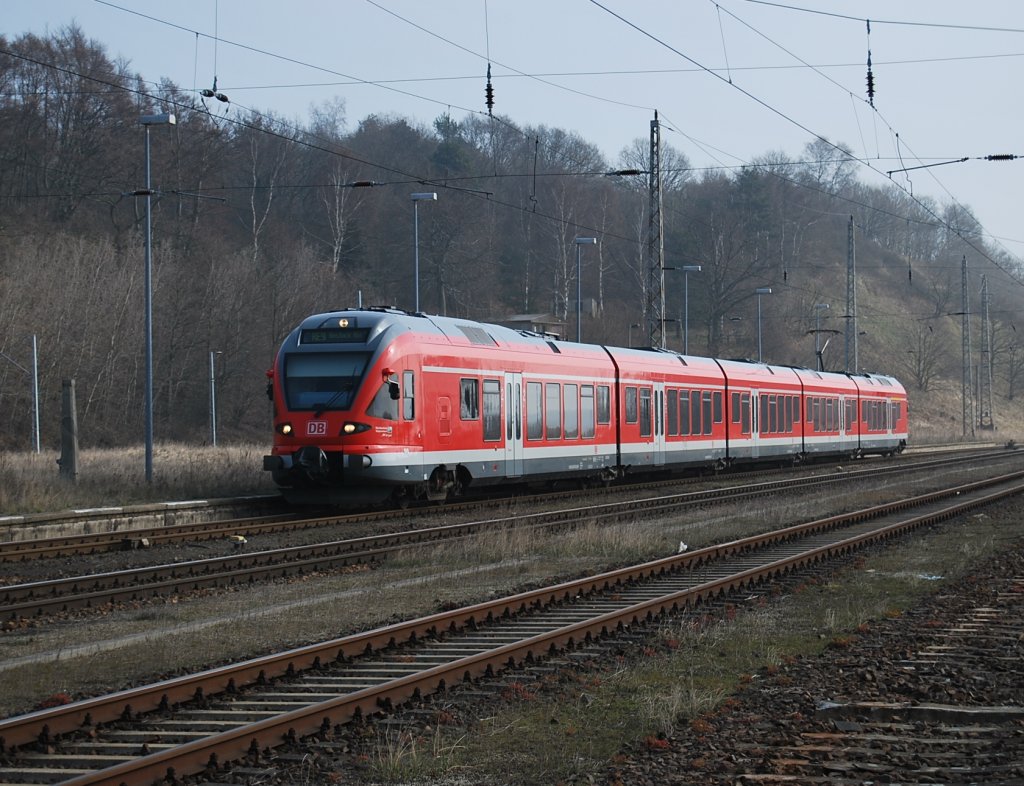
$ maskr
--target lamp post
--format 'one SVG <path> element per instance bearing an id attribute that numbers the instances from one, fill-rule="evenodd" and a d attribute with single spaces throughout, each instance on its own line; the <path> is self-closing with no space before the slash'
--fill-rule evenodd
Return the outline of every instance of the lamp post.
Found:
<path id="1" fill-rule="evenodd" d="M 420 193 L 412 193 L 411 197 L 414 207 L 414 268 L 415 288 L 414 310 L 417 314 L 420 310 L 419 279 L 419 253 L 418 230 L 418 203 L 421 201 L 437 201 L 437 196 L 436 192 L 424 192 Z"/>
<path id="2" fill-rule="evenodd" d="M 762 295 L 768 295 L 772 294 L 772 289 L 768 287 L 763 287 L 755 290 L 757 296 L 758 312 L 758 363 L 763 362 L 762 343 L 762 314 L 761 299 Z"/>
<path id="3" fill-rule="evenodd" d="M 820 347 L 820 318 L 821 310 L 829 309 L 831 304 L 825 303 L 814 304 L 816 325 L 815 330 L 815 348 L 816 368 L 819 372 L 824 370 L 823 366 L 822 351 Z"/>
<path id="4" fill-rule="evenodd" d="M 702 271 L 702 266 L 698 265 L 685 265 L 681 268 L 684 273 L 684 355 L 688 355 L 688 275 L 692 272 L 698 273 Z"/>
<path id="5" fill-rule="evenodd" d="M 151 483 L 153 474 L 153 357 L 152 334 L 152 230 L 151 226 L 152 198 L 150 155 L 150 126 L 176 125 L 176 118 L 172 113 L 140 116 L 139 123 L 145 128 L 145 188 L 141 191 L 136 191 L 134 195 L 146 197 L 145 233 L 145 268 L 144 272 L 145 308 L 145 474 L 147 483 Z"/>
<path id="6" fill-rule="evenodd" d="M 579 344 L 581 341 L 581 308 L 582 304 L 581 297 L 582 292 L 581 283 L 581 271 L 582 245 L 587 244 L 597 244 L 598 241 L 596 237 L 576 237 L 574 240 L 577 250 L 577 309 L 577 335 L 576 339 Z"/>
<path id="7" fill-rule="evenodd" d="M 217 355 L 221 355 L 222 351 L 215 351 L 211 350 L 209 353 L 209 384 L 210 406 L 210 424 L 211 444 L 212 448 L 217 446 L 217 426 L 216 403 L 215 370 L 215 360 Z"/>

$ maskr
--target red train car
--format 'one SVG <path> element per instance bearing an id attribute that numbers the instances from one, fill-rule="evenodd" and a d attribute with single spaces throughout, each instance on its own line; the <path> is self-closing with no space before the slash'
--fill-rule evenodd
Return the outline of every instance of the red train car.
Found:
<path id="1" fill-rule="evenodd" d="M 700 467 L 725 467 L 735 462 L 796 461 L 815 456 L 899 452 L 907 442 L 906 391 L 891 377 L 828 374 L 801 369 L 688 356 L 664 350 L 627 349 L 560 341 L 548 336 L 483 323 L 384 309 L 352 309 L 309 316 L 286 338 L 268 375 L 274 407 L 274 446 L 263 465 L 291 501 L 348 505 L 417 499 L 442 500 L 472 486 L 574 479 L 602 483 L 632 473 Z"/>

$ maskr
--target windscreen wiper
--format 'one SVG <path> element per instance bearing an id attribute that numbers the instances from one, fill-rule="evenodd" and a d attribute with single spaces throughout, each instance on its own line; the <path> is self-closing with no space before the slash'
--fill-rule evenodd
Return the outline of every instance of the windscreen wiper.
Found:
<path id="1" fill-rule="evenodd" d="M 330 408 L 334 403 L 340 399 L 342 395 L 347 393 L 351 390 L 351 386 L 344 386 L 332 395 L 332 397 L 322 404 L 317 406 L 317 407 L 314 411 L 314 418 L 320 418 L 324 411 Z"/>

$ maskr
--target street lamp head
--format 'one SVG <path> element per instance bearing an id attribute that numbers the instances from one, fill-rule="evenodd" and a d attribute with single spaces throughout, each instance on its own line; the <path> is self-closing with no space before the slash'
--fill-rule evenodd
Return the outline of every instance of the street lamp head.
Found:
<path id="1" fill-rule="evenodd" d="M 144 115 L 139 118 L 139 123 L 144 126 L 159 125 L 176 125 L 176 118 L 174 114 L 168 113 L 161 113 L 163 114 Z"/>
<path id="2" fill-rule="evenodd" d="M 814 304 L 814 309 L 828 309 L 830 308 L 830 304 L 824 303 Z"/>
<path id="3" fill-rule="evenodd" d="M 573 242 L 578 245 L 589 244 L 597 244 L 598 240 L 596 237 L 576 237 Z"/>
<path id="4" fill-rule="evenodd" d="M 755 290 L 755 294 L 760 295 L 765 295 L 772 294 L 772 289 L 769 287 L 763 287 Z"/>
<path id="5" fill-rule="evenodd" d="M 424 192 L 420 193 L 412 193 L 410 198 L 414 201 L 437 201 L 437 196 L 436 192 Z"/>
<path id="6" fill-rule="evenodd" d="M 682 271 L 686 273 L 693 272 L 702 272 L 702 265 L 685 265 L 681 267 Z"/>

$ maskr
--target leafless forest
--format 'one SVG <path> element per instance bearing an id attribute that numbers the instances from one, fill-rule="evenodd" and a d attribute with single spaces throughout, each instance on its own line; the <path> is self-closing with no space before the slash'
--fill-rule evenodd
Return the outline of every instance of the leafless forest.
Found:
<path id="1" fill-rule="evenodd" d="M 143 115 L 171 111 L 178 124 L 151 128 L 153 206 L 155 427 L 157 440 L 204 442 L 208 432 L 209 357 L 214 351 L 220 431 L 223 439 L 262 439 L 269 416 L 264 374 L 282 337 L 308 312 L 362 304 L 413 307 L 413 192 L 437 191 L 439 200 L 419 205 L 421 310 L 490 321 L 520 313 L 550 313 L 574 326 L 577 235 L 601 238 L 584 250 L 583 298 L 596 304 L 583 323 L 586 340 L 638 344 L 644 318 L 648 216 L 648 176 L 607 173 L 648 169 L 649 139 L 636 138 L 611 162 L 581 136 L 565 129 L 519 126 L 512 117 L 439 117 L 427 128 L 388 113 L 349 119 L 343 97 L 313 110 L 302 125 L 267 112 L 243 111 L 168 83 L 155 85 L 111 58 L 84 30 L 72 26 L 50 36 L 0 40 L 0 448 L 28 448 L 31 429 L 31 336 L 38 337 L 43 442 L 58 443 L 61 380 L 76 381 L 80 438 L 84 446 L 119 446 L 141 442 L 144 386 L 143 281 L 145 199 L 131 195 L 145 184 Z M 1023 364 L 1012 320 L 1020 299 L 1018 262 L 985 240 L 968 207 L 913 198 L 894 184 L 867 178 L 839 141 L 814 139 L 797 155 L 768 151 L 752 166 L 696 170 L 677 148 L 662 146 L 664 236 L 669 347 L 680 348 L 684 265 L 702 265 L 701 273 L 688 275 L 691 353 L 756 357 L 756 287 L 774 288 L 762 305 L 765 360 L 813 366 L 813 329 L 845 330 L 848 222 L 855 222 L 860 367 L 897 374 L 912 392 L 961 383 L 961 260 L 967 259 L 969 310 L 980 316 L 982 276 L 992 297 L 990 351 L 997 395 L 1013 398 Z M 831 368 L 843 368 L 843 337 L 834 332 L 825 359 Z M 976 316 L 972 345 L 977 353 L 983 322 Z"/>

